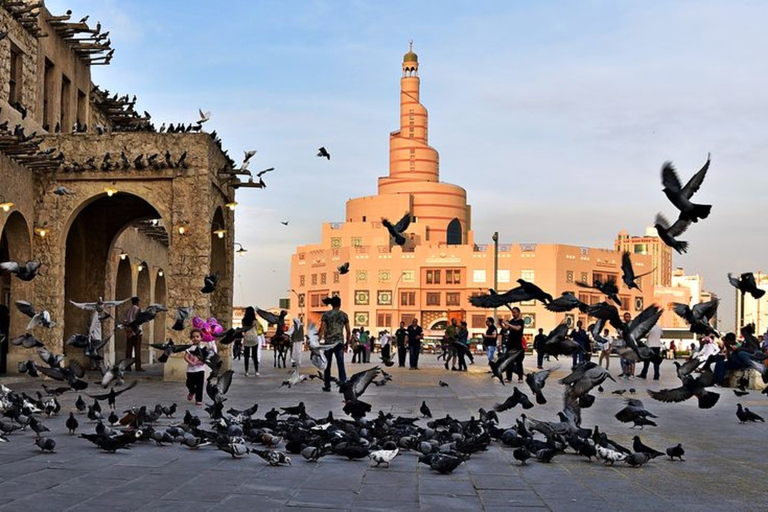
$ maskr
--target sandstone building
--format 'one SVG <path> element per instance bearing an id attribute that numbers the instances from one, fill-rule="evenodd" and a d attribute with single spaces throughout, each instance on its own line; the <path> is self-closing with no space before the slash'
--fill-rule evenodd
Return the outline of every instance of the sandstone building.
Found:
<path id="1" fill-rule="evenodd" d="M 122 299 L 138 295 L 143 306 L 159 302 L 170 309 L 144 328 L 144 344 L 184 335 L 167 329 L 172 323 L 175 306 L 194 306 L 197 315 L 231 319 L 234 230 L 234 187 L 239 184 L 230 161 L 215 136 L 186 129 L 159 134 L 147 114 L 141 115 L 135 110 L 136 97 L 111 93 L 91 83 L 91 66 L 109 63 L 114 53 L 100 27 L 70 20 L 70 14 L 52 15 L 41 2 L 2 2 L 0 15 L 0 73 L 0 203 L 7 207 L 0 209 L 0 261 L 40 260 L 43 265 L 37 278 L 27 283 L 7 274 L 0 276 L 0 304 L 10 308 L 10 339 L 24 333 L 28 320 L 12 304 L 22 299 L 50 312 L 56 324 L 52 329 L 33 332 L 51 350 L 77 359 L 83 352 L 63 343 L 71 334 L 87 332 L 89 314 L 72 306 L 70 302 Z M 105 351 L 108 360 L 121 359 L 125 341 L 120 329 Z M 15 371 L 15 361 L 33 357 L 33 351 L 12 346 L 8 355 L 8 370 Z M 219 272 L 219 284 L 214 294 L 202 295 L 203 276 Z M 173 376 L 178 359 L 166 365 L 166 377 Z M 115 323 L 111 318 L 103 325 L 106 333 L 113 331 Z M 153 357 L 146 349 L 142 360 Z"/>
<path id="2" fill-rule="evenodd" d="M 471 228 L 471 208 L 467 203 L 466 191 L 458 185 L 441 182 L 439 178 L 439 154 L 428 144 L 428 113 L 420 100 L 418 56 L 410 50 L 403 58 L 400 94 L 400 128 L 390 134 L 389 174 L 379 178 L 377 194 L 347 201 L 345 222 L 324 222 L 320 243 L 297 247 L 291 263 L 291 289 L 296 300 L 291 302 L 291 313 L 315 322 L 327 308 L 320 302 L 324 296 L 339 295 L 353 325 L 371 330 L 395 329 L 399 322 L 418 318 L 428 335 L 439 336 L 446 323 L 454 317 L 467 320 L 471 333 L 478 334 L 484 330 L 484 319 L 494 311 L 474 308 L 467 301 L 471 295 L 492 287 L 505 291 L 515 286 L 518 278 L 532 281 L 556 296 L 571 290 L 585 302 L 594 303 L 605 299 L 598 291 L 576 287 L 575 281 L 614 278 L 620 283 L 621 251 L 559 244 L 499 243 L 496 263 L 494 244 L 478 243 Z M 530 338 L 540 326 L 547 332 L 561 321 L 588 320 L 576 310 L 571 313 L 551 313 L 537 302 L 520 304 L 528 327 L 524 333 Z M 653 302 L 653 283 L 650 275 L 640 280 L 641 292 L 620 287 L 621 309 L 635 314 Z M 409 212 L 412 218 L 405 246 L 395 245 L 381 222 L 382 216 L 394 222 Z M 634 251 L 633 259 L 638 275 L 654 268 L 654 257 L 646 252 Z M 350 263 L 349 274 L 340 275 L 336 267 L 346 262 Z M 509 310 L 498 309 L 498 316 L 509 317 Z M 662 264 L 671 266 L 671 257 Z"/>

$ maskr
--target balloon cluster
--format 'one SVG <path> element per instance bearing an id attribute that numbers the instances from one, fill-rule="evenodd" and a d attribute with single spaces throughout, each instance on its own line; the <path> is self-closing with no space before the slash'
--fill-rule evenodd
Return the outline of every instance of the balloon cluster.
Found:
<path id="1" fill-rule="evenodd" d="M 202 335 L 202 340 L 205 342 L 210 342 L 215 340 L 215 335 L 224 332 L 224 328 L 219 324 L 216 318 L 211 317 L 206 320 L 198 316 L 197 316 L 192 319 L 192 327 L 201 331 Z"/>

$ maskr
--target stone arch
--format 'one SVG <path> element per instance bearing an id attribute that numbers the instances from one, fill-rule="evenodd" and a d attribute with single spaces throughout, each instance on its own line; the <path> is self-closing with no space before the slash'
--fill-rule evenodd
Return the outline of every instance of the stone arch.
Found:
<path id="1" fill-rule="evenodd" d="M 227 242 L 230 238 L 231 227 L 226 225 L 223 210 L 219 205 L 215 211 L 211 223 L 210 235 L 211 239 L 210 268 L 210 273 L 218 273 L 220 277 L 226 275 L 227 267 L 227 250 L 228 246 Z M 217 286 L 217 290 L 210 294 L 211 315 L 221 321 L 229 323 L 229 319 L 221 318 L 225 313 L 224 304 L 226 303 L 222 287 Z M 227 232 L 222 236 L 214 232 L 219 229 L 223 229 Z"/>
<path id="2" fill-rule="evenodd" d="M 14 337 L 23 333 L 28 320 L 13 304 L 15 300 L 28 300 L 32 296 L 33 288 L 32 282 L 23 282 L 10 274 L 0 273 L 0 304 L 8 308 L 9 318 L 8 325 L 0 325 L 0 329 L 8 332 L 1 332 L 7 337 L 3 350 L 8 350 L 0 355 L 0 373 L 7 373 L 8 367 L 8 356 L 11 350 L 9 340 Z M 0 262 L 13 261 L 24 263 L 32 257 L 31 231 L 24 215 L 17 211 L 13 211 L 8 216 L 5 223 L 0 229 Z M 13 350 L 24 350 L 14 346 Z"/>
<path id="3" fill-rule="evenodd" d="M 76 332 L 85 333 L 90 320 L 89 312 L 76 308 L 70 304 L 70 300 L 81 302 L 94 301 L 101 297 L 109 298 L 107 282 L 112 277 L 107 275 L 108 261 L 112 253 L 114 242 L 121 232 L 130 225 L 140 220 L 157 218 L 161 217 L 157 209 L 140 196 L 122 191 L 110 198 L 105 194 L 98 194 L 82 202 L 65 222 L 66 230 L 61 234 L 64 245 L 64 340 Z M 83 357 L 80 350 L 76 349 L 67 354 L 79 359 Z M 146 305 L 151 296 L 147 288 L 147 293 L 142 297 L 142 305 Z M 121 261 L 118 267 L 123 264 L 127 259 Z M 122 352 L 116 352 L 118 359 Z"/>
<path id="4" fill-rule="evenodd" d="M 463 243 L 462 236 L 462 229 L 461 224 L 458 218 L 454 218 L 448 223 L 446 235 L 446 243 L 449 245 L 460 245 Z"/>
<path id="5" fill-rule="evenodd" d="M 158 269 L 155 273 L 154 298 L 155 303 L 166 305 L 167 295 L 166 283 L 164 273 L 162 269 Z M 153 333 L 153 340 L 157 343 L 161 343 L 165 340 L 166 317 L 167 313 L 163 312 L 159 312 L 154 320 Z M 154 352 L 150 351 L 149 356 L 152 357 Z"/>
<path id="6" fill-rule="evenodd" d="M 124 259 L 119 259 L 115 280 L 115 299 L 122 300 L 133 296 L 133 282 L 132 265 L 129 255 Z M 121 329 L 115 332 L 114 343 L 113 350 L 117 360 L 121 359 L 125 353 L 126 343 L 126 333 Z M 114 315 L 116 323 L 120 323 L 125 313 L 130 306 L 130 300 L 117 308 Z"/>

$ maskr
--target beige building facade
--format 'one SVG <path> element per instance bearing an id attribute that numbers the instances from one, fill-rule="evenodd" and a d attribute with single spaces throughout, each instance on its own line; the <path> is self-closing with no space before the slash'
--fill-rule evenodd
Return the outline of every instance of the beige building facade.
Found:
<path id="1" fill-rule="evenodd" d="M 327 308 L 321 301 L 324 296 L 339 295 L 353 325 L 375 332 L 385 329 L 394 330 L 402 320 L 407 324 L 416 317 L 430 336 L 439 336 L 451 317 L 466 320 L 471 333 L 478 336 L 483 330 L 485 318 L 493 315 L 493 311 L 471 307 L 469 297 L 495 287 L 502 292 L 516 286 L 519 278 L 534 282 L 555 297 L 568 290 L 589 304 L 605 300 L 599 292 L 578 287 L 574 282 L 613 278 L 621 284 L 621 251 L 557 244 L 516 243 L 502 242 L 498 244 L 497 259 L 494 244 L 477 244 L 471 226 L 471 208 L 467 203 L 467 193 L 461 186 L 440 181 L 438 152 L 428 144 L 428 114 L 420 99 L 417 55 L 411 50 L 403 57 L 400 93 L 400 128 L 390 134 L 389 174 L 379 178 L 377 194 L 347 201 L 345 221 L 323 223 L 320 243 L 298 246 L 291 262 L 291 312 L 316 323 Z M 520 303 L 527 326 L 525 334 L 530 339 L 540 327 L 547 332 L 561 322 L 590 321 L 577 311 L 553 314 L 537 302 Z M 653 302 L 653 283 L 650 275 L 639 280 L 642 292 L 620 288 L 621 309 L 635 314 Z M 381 222 L 383 217 L 395 222 L 408 212 L 412 221 L 406 233 L 407 241 L 404 246 L 395 245 Z M 632 258 L 638 275 L 653 269 L 653 254 L 639 252 Z M 337 267 L 349 261 L 349 273 L 341 275 Z M 498 317 L 509 317 L 509 309 L 498 309 Z"/>
<path id="2" fill-rule="evenodd" d="M 157 133 L 148 117 L 135 111 L 135 97 L 110 93 L 91 83 L 91 65 L 108 64 L 113 52 L 99 25 L 70 21 L 70 15 L 52 15 L 41 2 L 4 2 L 0 8 L 0 26 L 6 34 L 0 41 L 0 203 L 8 207 L 0 209 L 0 261 L 39 260 L 43 264 L 35 280 L 24 282 L 8 274 L 0 274 L 0 306 L 10 309 L 9 339 L 23 334 L 28 320 L 13 306 L 17 299 L 33 303 L 38 310 L 48 309 L 57 325 L 33 332 L 53 352 L 66 354 L 68 359 L 83 359 L 82 349 L 74 349 L 63 342 L 75 333 L 87 333 L 90 315 L 69 303 L 139 297 L 142 308 L 152 303 L 164 304 L 169 310 L 144 327 L 144 363 L 153 359 L 146 343 L 173 338 L 180 342 L 186 334 L 169 330 L 177 306 L 194 306 L 197 315 L 231 319 L 234 232 L 234 190 L 228 181 L 233 162 L 223 153 L 220 142 L 206 133 Z M 104 351 L 108 363 L 124 356 L 125 338 L 120 329 Z M 15 362 L 34 357 L 34 350 L 11 346 L 7 356 L 7 371 L 16 372 Z M 167 378 L 183 378 L 183 361 L 175 357 L 165 365 Z M 205 274 L 219 273 L 219 283 L 214 294 L 201 294 Z M 107 336 L 123 315 L 120 309 L 102 326 Z"/>

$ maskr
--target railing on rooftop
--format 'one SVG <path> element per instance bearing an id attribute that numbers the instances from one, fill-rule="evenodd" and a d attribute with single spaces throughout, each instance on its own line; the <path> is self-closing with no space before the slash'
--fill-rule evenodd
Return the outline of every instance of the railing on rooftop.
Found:
<path id="1" fill-rule="evenodd" d="M 341 229 L 343 222 L 336 222 L 334 223 L 329 223 L 329 225 L 330 229 L 335 230 Z"/>

